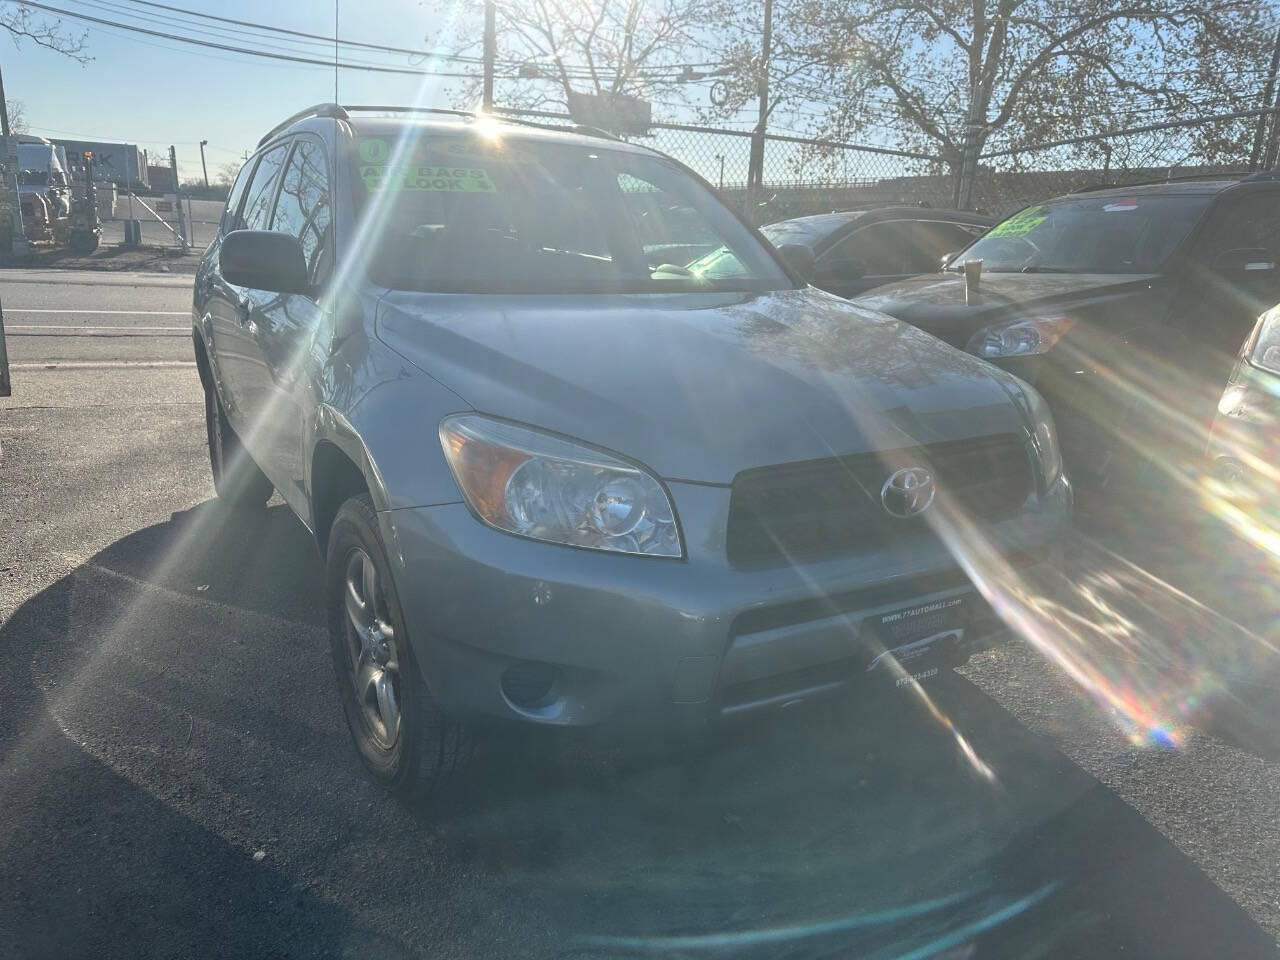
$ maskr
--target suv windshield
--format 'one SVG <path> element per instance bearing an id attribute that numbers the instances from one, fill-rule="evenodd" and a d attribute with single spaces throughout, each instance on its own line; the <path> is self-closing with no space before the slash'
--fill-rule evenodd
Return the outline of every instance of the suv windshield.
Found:
<path id="1" fill-rule="evenodd" d="M 479 136 L 430 133 L 412 138 L 365 136 L 356 141 L 352 158 L 357 209 L 373 223 L 368 271 L 376 282 L 395 289 L 479 293 L 647 293 L 701 291 L 758 291 L 793 287 L 793 283 L 771 255 L 713 194 L 678 166 L 659 157 L 609 148 L 606 144 L 564 144 L 525 139 L 507 141 Z M 715 270 L 701 270 L 698 260 L 716 251 Z"/>
<path id="2" fill-rule="evenodd" d="M 1063 200 L 1028 207 L 995 226 L 948 265 L 956 270 L 964 260 L 982 259 L 986 271 L 1134 273 L 1158 270 L 1192 228 L 1213 198 L 1207 195 L 1108 196 Z"/>

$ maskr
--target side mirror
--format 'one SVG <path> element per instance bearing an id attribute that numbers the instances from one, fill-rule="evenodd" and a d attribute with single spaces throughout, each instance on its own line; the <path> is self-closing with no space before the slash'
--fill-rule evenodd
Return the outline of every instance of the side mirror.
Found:
<path id="1" fill-rule="evenodd" d="M 1276 265 L 1272 252 L 1264 248 L 1236 248 L 1223 251 L 1214 258 L 1214 266 L 1217 270 L 1227 273 L 1258 272 L 1275 271 Z"/>
<path id="2" fill-rule="evenodd" d="M 780 254 L 786 263 L 807 283 L 813 278 L 815 263 L 814 253 L 810 247 L 800 244 L 784 244 L 778 248 Z"/>
<path id="3" fill-rule="evenodd" d="M 225 235 L 219 249 L 219 267 L 222 277 L 230 284 L 248 288 L 287 294 L 309 294 L 311 290 L 305 258 L 300 242 L 291 235 L 268 231 L 238 230 Z"/>
<path id="4" fill-rule="evenodd" d="M 949 262 L 955 257 L 956 257 L 959 251 L 951 251 L 941 256 L 939 268 L 941 271 L 945 271 Z"/>

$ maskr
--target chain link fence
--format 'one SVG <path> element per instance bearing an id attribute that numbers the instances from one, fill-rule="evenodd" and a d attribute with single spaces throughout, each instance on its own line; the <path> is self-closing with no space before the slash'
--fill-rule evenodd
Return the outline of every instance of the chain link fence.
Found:
<path id="1" fill-rule="evenodd" d="M 762 189 L 750 200 L 747 179 L 752 132 L 655 122 L 646 135 L 627 137 L 677 158 L 703 176 L 758 223 L 823 212 L 901 204 L 943 208 L 954 206 L 959 166 L 939 156 L 884 147 L 774 134 L 766 135 Z M 1238 175 L 1275 164 L 1278 112 L 1269 108 L 1148 125 L 1049 143 L 1005 147 L 982 154 L 972 190 L 971 209 L 1001 217 L 1026 205 L 1088 187 L 1203 176 Z M 540 111 L 507 112 L 544 122 L 573 123 L 568 116 Z"/>
<path id="2" fill-rule="evenodd" d="M 1081 189 L 1102 185 L 1122 186 L 1139 182 L 1244 174 L 1274 165 L 1277 111 L 1254 110 L 1150 125 L 1072 139 L 1000 149 L 982 154 L 973 187 L 972 204 L 975 209 L 1002 216 L 1028 204 Z"/>
<path id="3" fill-rule="evenodd" d="M 954 205 L 958 172 L 948 159 L 919 152 L 778 134 L 765 135 L 762 187 L 753 193 L 747 186 L 752 131 L 655 121 L 645 135 L 625 138 L 671 155 L 701 175 L 757 224 L 810 214 L 900 204 L 946 208 Z M 1274 165 L 1280 116 L 1275 110 L 1254 110 L 1143 126 L 1048 143 L 1007 146 L 982 153 L 972 187 L 971 208 L 999 217 L 1032 203 L 1091 186 L 1242 173 Z M 114 190 L 99 199 L 103 245 L 126 245 L 128 221 L 139 222 L 135 243 L 152 248 L 203 250 L 215 236 L 223 202 L 168 195 L 145 196 Z M 570 116 L 553 112 L 504 110 L 505 115 L 544 123 L 572 125 Z"/>

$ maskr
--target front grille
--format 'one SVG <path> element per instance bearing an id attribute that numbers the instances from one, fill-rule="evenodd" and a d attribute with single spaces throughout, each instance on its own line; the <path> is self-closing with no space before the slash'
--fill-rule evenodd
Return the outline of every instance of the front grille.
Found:
<path id="1" fill-rule="evenodd" d="M 950 502 L 975 521 L 990 522 L 1015 513 L 1032 491 L 1033 478 L 1029 447 L 1019 435 L 1005 434 L 987 437 L 754 469 L 742 472 L 734 480 L 727 531 L 728 561 L 738 566 L 806 560 L 877 547 L 928 534 L 927 514 L 903 519 L 891 515 L 882 507 L 880 491 L 891 473 L 905 466 L 923 466 L 932 473 L 939 495 L 932 510 Z"/>

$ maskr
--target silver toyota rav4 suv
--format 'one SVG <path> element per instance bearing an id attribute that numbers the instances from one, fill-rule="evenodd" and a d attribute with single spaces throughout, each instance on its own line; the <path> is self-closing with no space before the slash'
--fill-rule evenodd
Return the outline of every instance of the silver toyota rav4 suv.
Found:
<path id="1" fill-rule="evenodd" d="M 1048 411 L 1034 389 L 916 329 L 807 286 L 803 251 L 772 248 L 692 171 L 666 156 L 587 129 L 550 128 L 480 117 L 322 105 L 290 118 L 266 136 L 233 185 L 218 236 L 205 253 L 194 284 L 194 338 L 217 495 L 239 507 L 261 507 L 275 490 L 313 533 L 327 565 L 323 591 L 344 715 L 372 779 L 397 793 L 416 793 L 455 768 L 479 720 L 685 732 L 861 684 L 912 687 L 991 641 L 1000 622 L 974 585 L 976 558 L 994 558 L 1015 575 L 1052 560 L 1072 506 Z"/>

